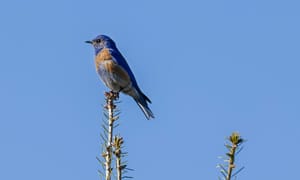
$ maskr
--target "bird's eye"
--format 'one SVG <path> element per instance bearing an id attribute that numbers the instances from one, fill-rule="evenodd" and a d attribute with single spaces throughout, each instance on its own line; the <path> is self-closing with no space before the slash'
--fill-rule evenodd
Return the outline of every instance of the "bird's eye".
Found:
<path id="1" fill-rule="evenodd" d="M 101 41 L 101 39 L 97 39 L 96 42 L 96 43 L 100 43 Z"/>

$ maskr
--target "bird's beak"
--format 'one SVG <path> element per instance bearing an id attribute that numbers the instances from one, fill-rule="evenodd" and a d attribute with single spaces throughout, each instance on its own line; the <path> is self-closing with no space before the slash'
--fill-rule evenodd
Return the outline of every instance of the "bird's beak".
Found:
<path id="1" fill-rule="evenodd" d="M 85 43 L 93 44 L 93 42 L 91 41 L 85 41 Z"/>

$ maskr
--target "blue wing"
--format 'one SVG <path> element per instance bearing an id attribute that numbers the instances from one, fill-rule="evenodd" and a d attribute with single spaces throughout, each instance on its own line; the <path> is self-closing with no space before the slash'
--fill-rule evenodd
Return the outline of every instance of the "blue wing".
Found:
<path id="1" fill-rule="evenodd" d="M 109 49 L 110 51 L 111 56 L 112 54 L 113 60 L 113 61 L 120 65 L 121 67 L 125 69 L 125 70 L 128 74 L 132 82 L 132 84 L 136 89 L 140 91 L 139 87 L 138 86 L 135 78 L 128 64 L 125 59 L 120 52 L 116 49 Z"/>
<path id="2" fill-rule="evenodd" d="M 120 65 L 128 74 L 131 80 L 132 84 L 132 85 L 138 92 L 140 95 L 140 97 L 145 103 L 142 104 L 146 104 L 146 100 L 147 101 L 151 103 L 151 100 L 142 92 L 138 86 L 137 82 L 128 64 L 125 59 L 122 55 L 118 50 L 117 48 L 112 49 L 110 48 L 109 50 L 112 57 L 113 57 L 113 61 Z"/>

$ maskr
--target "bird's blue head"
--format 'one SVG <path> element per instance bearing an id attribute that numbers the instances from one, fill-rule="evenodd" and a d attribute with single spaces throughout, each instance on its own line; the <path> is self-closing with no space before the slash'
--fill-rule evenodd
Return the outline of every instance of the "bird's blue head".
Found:
<path id="1" fill-rule="evenodd" d="M 98 35 L 97 37 L 90 41 L 86 41 L 86 43 L 92 44 L 94 46 L 95 50 L 95 54 L 97 55 L 99 51 L 100 52 L 103 48 L 116 48 L 115 42 L 109 37 L 105 35 Z"/>

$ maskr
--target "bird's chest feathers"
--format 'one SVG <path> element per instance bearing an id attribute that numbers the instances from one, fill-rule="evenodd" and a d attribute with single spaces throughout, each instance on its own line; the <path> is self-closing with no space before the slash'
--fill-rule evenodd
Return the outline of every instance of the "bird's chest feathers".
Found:
<path id="1" fill-rule="evenodd" d="M 97 72 L 101 75 L 105 74 L 106 77 L 109 73 L 109 76 L 113 75 L 116 80 L 116 76 L 119 80 L 121 78 L 126 81 L 130 81 L 130 78 L 127 72 L 120 66 L 115 62 L 114 63 L 113 58 L 108 49 L 103 49 L 103 50 L 99 52 L 95 58 L 95 63 Z"/>
<path id="2" fill-rule="evenodd" d="M 116 63 L 108 50 L 104 49 L 98 53 L 95 58 L 95 61 L 96 69 L 101 78 L 106 85 L 111 89 L 117 92 L 125 88 L 131 88 L 131 81 L 130 77 L 124 68 Z"/>
<path id="3" fill-rule="evenodd" d="M 99 70 L 100 66 L 106 66 L 106 68 L 108 71 L 113 69 L 111 69 L 114 64 L 114 62 L 112 60 L 113 58 L 110 53 L 108 49 L 104 49 L 102 50 L 96 55 L 95 60 L 95 64 L 97 71 Z"/>

